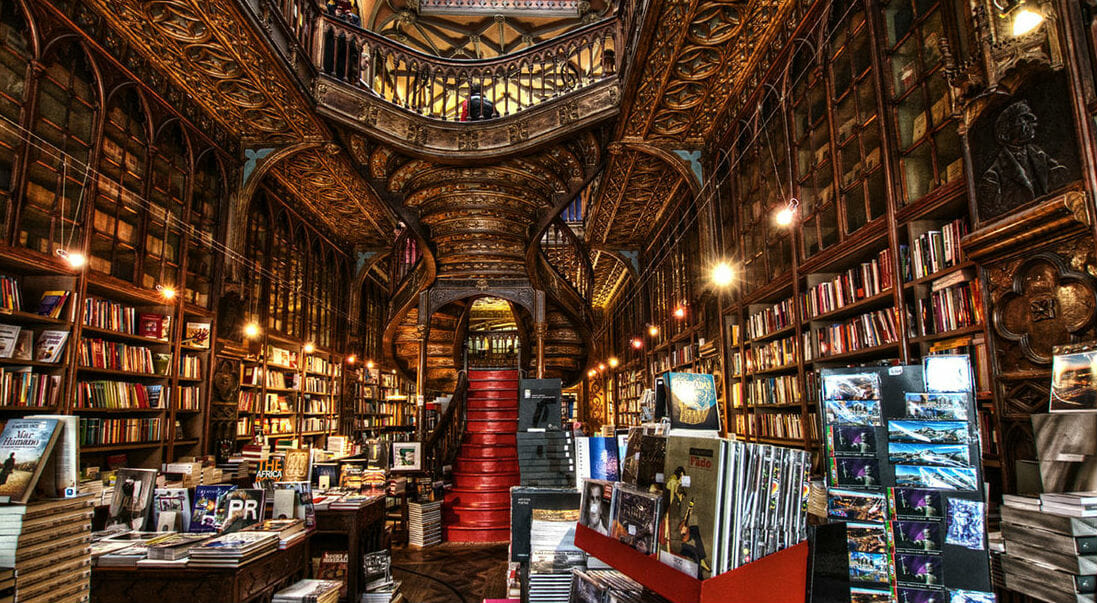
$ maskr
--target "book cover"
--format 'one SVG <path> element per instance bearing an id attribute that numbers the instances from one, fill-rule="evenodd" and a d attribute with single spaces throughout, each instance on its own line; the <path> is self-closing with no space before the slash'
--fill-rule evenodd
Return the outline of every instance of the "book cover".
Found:
<path id="1" fill-rule="evenodd" d="M 208 349 L 210 345 L 211 333 L 211 323 L 205 322 L 187 322 L 185 324 L 183 344 L 192 347 Z"/>
<path id="2" fill-rule="evenodd" d="M 151 509 L 157 473 L 155 469 L 121 468 L 116 473 L 114 490 L 106 526 L 122 525 L 132 530 L 142 530 L 147 522 Z"/>
<path id="3" fill-rule="evenodd" d="M 44 291 L 41 297 L 37 314 L 52 318 L 59 318 L 63 309 L 64 305 L 70 294 L 68 291 L 63 291 L 55 290 L 53 291 Z"/>
<path id="4" fill-rule="evenodd" d="M 281 479 L 276 481 L 296 482 L 309 481 L 310 477 L 310 464 L 311 458 L 309 449 L 287 449 L 284 453 L 284 461 Z"/>
<path id="5" fill-rule="evenodd" d="M 642 489 L 661 489 L 665 481 L 664 468 L 666 445 L 666 436 L 645 434 L 641 437 L 640 448 L 640 459 L 636 485 Z"/>
<path id="6" fill-rule="evenodd" d="M 12 358 L 18 341 L 19 335 L 22 329 L 18 326 L 12 325 L 0 324 L 0 358 Z"/>
<path id="7" fill-rule="evenodd" d="M 617 444 L 614 437 L 587 437 L 587 444 L 589 448 L 590 470 L 589 478 L 611 481 L 617 481 L 619 477 L 618 470 L 619 466 Z"/>
<path id="8" fill-rule="evenodd" d="M 317 573 L 317 577 L 322 580 L 326 580 L 337 581 L 341 583 L 340 590 L 340 596 L 345 597 L 347 593 L 347 577 L 349 558 L 348 552 L 344 551 L 325 551 L 321 557 Z"/>
<path id="9" fill-rule="evenodd" d="M 239 531 L 258 523 L 264 519 L 265 510 L 266 492 L 262 489 L 257 488 L 253 489 L 234 489 L 222 495 L 217 502 L 216 513 L 216 524 L 223 533 L 231 533 Z"/>
<path id="10" fill-rule="evenodd" d="M 671 429 L 697 430 L 719 432 L 720 423 L 714 375 L 691 373 L 665 373 L 664 380 L 668 393 L 667 398 Z"/>
<path id="11" fill-rule="evenodd" d="M 53 463 L 43 468 L 37 489 L 43 496 L 50 498 L 68 498 L 78 496 L 78 476 L 80 464 L 80 457 L 78 441 L 79 435 L 79 418 L 71 415 L 27 415 L 28 419 L 58 420 L 58 437 L 52 455 Z"/>
<path id="12" fill-rule="evenodd" d="M 640 491 L 625 484 L 618 483 L 613 486 L 612 501 L 612 517 L 611 536 L 635 549 L 642 554 L 650 555 L 655 551 L 658 540 L 656 532 L 659 528 L 661 511 L 661 494 Z"/>
<path id="13" fill-rule="evenodd" d="M 19 360 L 32 360 L 34 349 L 34 332 L 29 329 L 24 329 L 19 334 L 13 352 L 12 358 Z"/>
<path id="14" fill-rule="evenodd" d="M 65 344 L 69 335 L 68 331 L 56 330 L 43 330 L 39 336 L 37 342 L 34 357 L 37 362 L 55 363 L 59 360 L 63 352 Z"/>
<path id="15" fill-rule="evenodd" d="M 26 419 L 10 419 L 0 434 L 0 456 L 3 460 L 0 466 L 0 501 L 25 504 L 34 490 L 44 468 L 49 461 L 60 432 L 58 428 L 59 422 L 55 419 Z"/>
<path id="16" fill-rule="evenodd" d="M 611 506 L 613 493 L 613 482 L 592 479 L 585 480 L 582 487 L 581 502 L 580 524 L 604 535 L 609 535 L 610 529 Z"/>
<path id="17" fill-rule="evenodd" d="M 332 462 L 330 463 L 317 463 L 313 465 L 312 481 L 314 486 L 321 490 L 325 490 L 339 485 L 339 464 Z"/>
<path id="18" fill-rule="evenodd" d="M 191 510 L 188 488 L 158 488 L 154 490 L 153 501 L 153 526 L 159 525 L 160 515 L 165 512 L 175 512 L 180 519 L 182 532 L 190 532 Z"/>
<path id="19" fill-rule="evenodd" d="M 195 488 L 195 497 L 193 509 L 191 516 L 190 532 L 216 532 L 218 528 L 216 513 L 221 496 L 236 488 L 232 485 L 200 485 Z"/>
<path id="20" fill-rule="evenodd" d="M 294 517 L 305 521 L 306 527 L 311 528 L 315 527 L 316 523 L 315 508 L 314 510 L 311 484 L 307 481 L 299 481 L 295 482 L 279 482 L 274 485 L 276 495 L 278 490 L 292 490 L 295 494 L 295 500 Z"/>
<path id="21" fill-rule="evenodd" d="M 706 579 L 712 576 L 713 568 L 718 567 L 718 548 L 714 545 L 718 542 L 720 525 L 719 506 L 723 492 L 725 441 L 718 438 L 671 436 L 667 438 L 664 469 L 667 504 L 659 534 L 660 560 L 679 569 L 688 568 L 697 579 Z"/>

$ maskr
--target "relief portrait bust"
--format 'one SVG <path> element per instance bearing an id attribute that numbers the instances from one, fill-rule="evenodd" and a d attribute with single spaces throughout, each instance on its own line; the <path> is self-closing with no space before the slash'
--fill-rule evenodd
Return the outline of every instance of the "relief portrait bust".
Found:
<path id="1" fill-rule="evenodd" d="M 1000 215 L 1049 193 L 1066 184 L 1069 177 L 1069 169 L 1042 149 L 1036 142 L 1039 121 L 1026 100 L 1021 100 L 1013 103 L 1001 111 L 994 124 L 994 136 L 997 147 L 990 165 L 981 176 L 978 185 L 979 198 L 992 215 Z"/>

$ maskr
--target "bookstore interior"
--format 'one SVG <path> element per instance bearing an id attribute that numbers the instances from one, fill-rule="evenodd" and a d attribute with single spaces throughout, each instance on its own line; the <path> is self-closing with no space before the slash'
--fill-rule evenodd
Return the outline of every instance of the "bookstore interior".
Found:
<path id="1" fill-rule="evenodd" d="M 0 603 L 1096 603 L 1097 575 L 1097 0 L 0 0 Z"/>

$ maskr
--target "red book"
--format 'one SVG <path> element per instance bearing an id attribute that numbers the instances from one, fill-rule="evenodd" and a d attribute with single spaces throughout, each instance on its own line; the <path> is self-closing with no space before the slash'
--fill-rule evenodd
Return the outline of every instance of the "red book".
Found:
<path id="1" fill-rule="evenodd" d="M 162 337 L 162 332 L 164 316 L 155 314 L 143 313 L 139 315 L 139 327 L 138 334 L 145 337 L 156 338 L 158 339 Z"/>

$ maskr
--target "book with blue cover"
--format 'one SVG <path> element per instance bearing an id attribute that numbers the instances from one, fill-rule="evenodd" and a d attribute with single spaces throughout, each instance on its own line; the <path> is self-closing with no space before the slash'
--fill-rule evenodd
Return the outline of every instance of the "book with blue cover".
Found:
<path id="1" fill-rule="evenodd" d="M 605 437 L 591 437 L 587 439 L 590 464 L 590 479 L 614 481 L 619 481 L 619 468 L 617 443 L 615 438 Z"/>
<path id="2" fill-rule="evenodd" d="M 58 420 L 42 418 L 9 419 L 0 437 L 0 502 L 7 502 L 23 504 L 30 498 L 41 475 L 49 460 L 60 433 Z"/>
<path id="3" fill-rule="evenodd" d="M 194 508 L 191 515 L 190 532 L 216 532 L 219 528 L 216 517 L 216 512 L 219 500 L 226 493 L 234 489 L 234 485 L 200 485 L 195 488 Z"/>
<path id="4" fill-rule="evenodd" d="M 668 372 L 663 376 L 666 392 L 667 407 L 672 430 L 692 430 L 718 432 L 720 428 L 720 421 L 714 375 L 709 374 Z"/>

